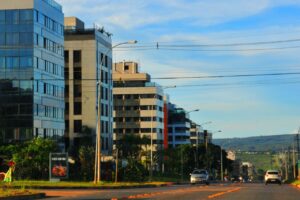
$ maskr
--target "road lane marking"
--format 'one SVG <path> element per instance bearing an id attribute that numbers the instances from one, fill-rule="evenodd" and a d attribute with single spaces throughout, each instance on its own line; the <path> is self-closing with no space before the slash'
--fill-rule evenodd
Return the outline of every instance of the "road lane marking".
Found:
<path id="1" fill-rule="evenodd" d="M 209 199 L 212 199 L 217 197 L 222 196 L 226 194 L 236 192 L 240 190 L 242 188 L 234 188 L 236 189 L 229 190 L 222 192 L 216 193 L 208 196 Z"/>

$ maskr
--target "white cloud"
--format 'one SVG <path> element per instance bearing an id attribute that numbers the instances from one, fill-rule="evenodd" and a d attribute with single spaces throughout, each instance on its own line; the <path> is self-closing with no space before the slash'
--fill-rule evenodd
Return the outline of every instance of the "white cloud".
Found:
<path id="1" fill-rule="evenodd" d="M 300 0 L 250 0 L 221 0 L 217 1 L 206 0 L 202 1 L 190 0 L 191 1 L 183 0 L 138 0 L 140 1 L 132 0 L 79 0 L 56 0 L 62 4 L 67 15 L 80 15 L 82 16 L 89 15 L 89 19 L 97 20 L 98 23 L 106 25 L 111 25 L 127 29 L 142 27 L 147 25 L 156 24 L 160 24 L 180 20 L 188 19 L 192 24 L 204 26 L 226 22 L 257 14 L 267 9 L 278 6 L 287 5 L 300 5 Z"/>

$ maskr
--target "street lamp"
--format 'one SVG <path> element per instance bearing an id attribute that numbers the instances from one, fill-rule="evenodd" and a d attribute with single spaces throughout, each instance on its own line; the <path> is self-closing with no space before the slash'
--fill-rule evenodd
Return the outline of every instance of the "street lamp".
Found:
<path id="1" fill-rule="evenodd" d="M 221 174 L 220 172 L 221 177 L 221 181 L 225 180 L 224 179 L 223 170 L 223 155 L 222 151 L 223 151 L 221 144 L 220 147 L 220 163 L 221 167 L 220 165 L 221 170 L 220 168 Z M 222 132 L 223 131 L 219 130 L 214 132 L 211 134 L 218 133 Z"/>
<path id="2" fill-rule="evenodd" d="M 205 122 L 199 125 L 201 126 L 209 124 L 213 123 L 211 122 L 213 121 L 209 121 Z"/>
<path id="3" fill-rule="evenodd" d="M 96 139 L 95 158 L 95 162 L 94 179 L 94 183 L 99 183 L 101 180 L 101 130 L 100 132 L 101 126 L 101 94 L 100 96 L 102 82 L 101 81 L 102 66 L 104 59 L 105 55 L 106 55 L 110 52 L 115 48 L 121 45 L 130 44 L 135 44 L 138 42 L 135 40 L 129 40 L 131 41 L 123 42 L 119 43 L 113 46 L 105 52 L 105 53 L 100 59 L 99 79 L 98 83 L 97 81 L 98 91 L 98 95 L 97 99 L 98 107 L 97 118 Z"/>
<path id="4" fill-rule="evenodd" d="M 200 111 L 200 109 L 196 109 L 194 110 L 193 110 L 185 112 L 187 114 L 191 113 L 192 112 L 196 112 Z"/>

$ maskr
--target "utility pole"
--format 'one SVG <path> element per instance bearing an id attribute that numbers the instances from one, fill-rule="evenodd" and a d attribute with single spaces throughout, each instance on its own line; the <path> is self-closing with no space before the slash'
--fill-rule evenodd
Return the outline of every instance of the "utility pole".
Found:
<path id="1" fill-rule="evenodd" d="M 286 150 L 284 155 L 285 159 L 285 179 L 288 180 L 288 172 L 287 159 L 287 152 Z"/>
<path id="2" fill-rule="evenodd" d="M 223 157 L 222 148 L 220 145 L 221 155 L 221 181 L 225 180 L 224 179 L 223 170 Z"/>
<path id="3" fill-rule="evenodd" d="M 181 146 L 181 183 L 183 183 L 183 146 Z"/>
<path id="4" fill-rule="evenodd" d="M 297 137 L 297 157 L 299 161 L 300 159 L 300 153 L 299 155 L 300 149 L 299 140 L 300 132 L 300 128 L 299 126 Z"/>
<path id="5" fill-rule="evenodd" d="M 296 177 L 296 168 L 295 155 L 295 144 L 293 141 L 293 174 L 294 180 Z"/>
<path id="6" fill-rule="evenodd" d="M 118 181 L 118 148 L 116 148 L 116 163 L 115 176 L 115 183 L 119 182 Z"/>
<path id="7" fill-rule="evenodd" d="M 150 141 L 151 139 L 150 143 L 151 141 L 150 148 L 151 148 L 150 151 L 150 177 L 149 181 L 152 181 L 153 173 L 153 105 L 151 105 L 151 134 L 150 138 L 151 136 Z"/>

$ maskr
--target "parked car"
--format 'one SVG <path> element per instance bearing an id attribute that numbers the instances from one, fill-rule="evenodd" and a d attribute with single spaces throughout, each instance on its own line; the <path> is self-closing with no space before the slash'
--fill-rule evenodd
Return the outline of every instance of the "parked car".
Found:
<path id="1" fill-rule="evenodd" d="M 190 175 L 190 182 L 191 184 L 202 183 L 206 183 L 204 184 L 209 185 L 209 174 L 207 170 L 199 169 L 195 169 Z"/>
<path id="2" fill-rule="evenodd" d="M 268 170 L 268 172 L 267 170 L 264 178 L 266 186 L 269 183 L 277 183 L 281 185 L 282 181 L 282 179 L 280 171 L 276 170 Z"/>

